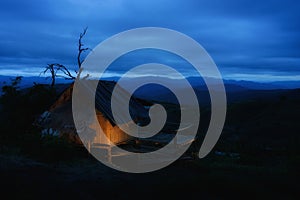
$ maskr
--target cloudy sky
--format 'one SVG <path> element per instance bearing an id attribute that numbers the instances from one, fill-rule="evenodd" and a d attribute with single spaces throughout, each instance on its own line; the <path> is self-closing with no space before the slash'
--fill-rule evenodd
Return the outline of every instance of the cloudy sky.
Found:
<path id="1" fill-rule="evenodd" d="M 76 69 L 77 42 L 79 33 L 88 25 L 88 32 L 84 39 L 84 44 L 91 48 L 107 38 L 122 31 L 140 27 L 163 27 L 179 31 L 193 38 L 203 46 L 214 60 L 223 76 L 228 79 L 235 79 L 265 81 L 284 80 L 300 80 L 300 2 L 289 0 L 285 1 L 267 0 L 262 1 L 256 0 L 247 1 L 239 0 L 210 0 L 206 1 L 196 0 L 153 0 L 149 1 L 135 0 L 35 0 L 1 0 L 0 7 L 0 75 L 38 75 L 48 63 L 58 62 L 67 66 L 71 69 Z M 115 66 L 110 71 L 113 76 L 123 73 L 125 65 L 133 65 L 137 59 L 147 62 L 157 55 L 156 61 L 171 60 L 175 68 L 187 68 L 188 65 L 182 65 L 181 61 L 175 62 L 177 58 L 164 52 L 145 51 L 130 55 L 125 59 L 117 61 Z M 185 74 L 189 75 L 188 68 Z"/>

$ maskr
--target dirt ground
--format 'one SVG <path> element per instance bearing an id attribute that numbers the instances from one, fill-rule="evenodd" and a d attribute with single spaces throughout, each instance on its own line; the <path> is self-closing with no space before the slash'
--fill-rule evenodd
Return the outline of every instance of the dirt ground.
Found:
<path id="1" fill-rule="evenodd" d="M 0 155 L 0 170 L 1 190 L 1 194 L 9 199 L 21 198 L 22 199 L 113 199 L 160 199 L 164 197 L 170 199 L 188 198 L 193 199 L 242 199 L 272 198 L 297 199 L 298 191 L 297 192 L 298 185 L 293 183 L 293 177 L 289 177 L 284 175 L 256 170 L 255 172 L 249 168 L 235 168 L 231 167 L 213 168 L 201 165 L 202 160 L 181 160 L 176 162 L 165 168 L 158 171 L 144 174 L 134 174 L 119 172 L 105 166 L 92 158 L 81 159 L 74 162 L 67 162 L 45 163 L 39 162 L 20 156 L 16 156 Z"/>

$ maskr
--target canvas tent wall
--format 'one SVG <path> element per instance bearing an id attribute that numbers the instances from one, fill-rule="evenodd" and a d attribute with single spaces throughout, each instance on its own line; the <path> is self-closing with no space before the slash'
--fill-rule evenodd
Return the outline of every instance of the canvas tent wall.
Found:
<path id="1" fill-rule="evenodd" d="M 50 109 L 43 114 L 38 121 L 38 123 L 43 129 L 46 134 L 51 130 L 59 134 L 60 136 L 67 137 L 68 139 L 77 143 L 82 143 L 78 136 L 74 123 L 72 113 L 72 100 L 73 84 L 63 92 L 58 99 L 50 108 Z M 111 105 L 111 95 L 116 83 L 112 81 L 99 81 L 97 91 L 95 97 L 95 107 L 97 116 L 97 120 L 93 123 L 99 123 L 102 129 L 109 140 L 115 144 L 119 144 L 127 141 L 133 138 L 122 131 L 119 127 L 115 125 L 114 117 L 112 116 Z M 130 108 L 129 108 L 133 118 L 139 120 L 144 120 L 147 116 L 147 112 L 145 108 L 138 102 L 133 98 L 131 98 Z M 101 130 L 94 124 L 92 123 L 82 131 L 94 131 L 95 136 L 92 142 L 90 143 L 103 144 L 108 141 L 99 135 Z M 119 100 L 120 104 L 123 104 L 122 98 L 129 94 L 124 90 L 122 95 L 120 95 Z M 127 124 L 136 123 L 133 121 L 128 121 Z"/>

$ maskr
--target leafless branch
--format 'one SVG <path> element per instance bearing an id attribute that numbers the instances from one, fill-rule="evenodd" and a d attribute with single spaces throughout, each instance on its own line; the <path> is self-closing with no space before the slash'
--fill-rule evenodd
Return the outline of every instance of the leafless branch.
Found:
<path id="1" fill-rule="evenodd" d="M 61 77 L 67 80 L 73 80 L 77 77 L 74 77 L 68 69 L 64 65 L 57 63 L 51 63 L 53 64 L 48 64 L 46 68 L 42 73 L 44 73 L 44 74 L 49 71 L 50 71 L 51 75 L 52 83 L 51 81 L 51 86 L 52 88 L 55 84 L 56 77 Z M 59 71 L 63 73 L 64 75 L 65 76 L 57 74 Z"/>
<path id="2" fill-rule="evenodd" d="M 83 48 L 84 44 L 83 45 L 82 40 L 85 35 L 87 31 L 88 27 L 86 27 L 82 33 L 81 32 L 79 37 L 78 44 L 78 52 L 77 59 L 78 67 L 80 70 L 83 60 L 81 58 L 82 53 L 83 53 L 88 50 L 92 50 L 89 48 Z"/>

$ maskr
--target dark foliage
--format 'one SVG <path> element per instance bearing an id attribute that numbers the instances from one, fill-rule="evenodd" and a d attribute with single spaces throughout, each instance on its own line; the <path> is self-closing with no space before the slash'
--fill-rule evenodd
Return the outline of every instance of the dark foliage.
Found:
<path id="1" fill-rule="evenodd" d="M 20 90 L 19 85 L 23 77 L 17 77 L 11 81 L 10 85 L 3 86 L 2 90 L 3 94 L 0 99 L 1 107 L 0 119 L 1 123 L 0 132 L 1 142 L 19 139 L 23 138 L 23 135 L 29 133 L 34 130 L 32 124 L 38 115 L 39 115 L 48 107 L 53 103 L 56 98 L 56 93 L 55 88 L 43 85 L 37 84 L 30 88 Z"/>

